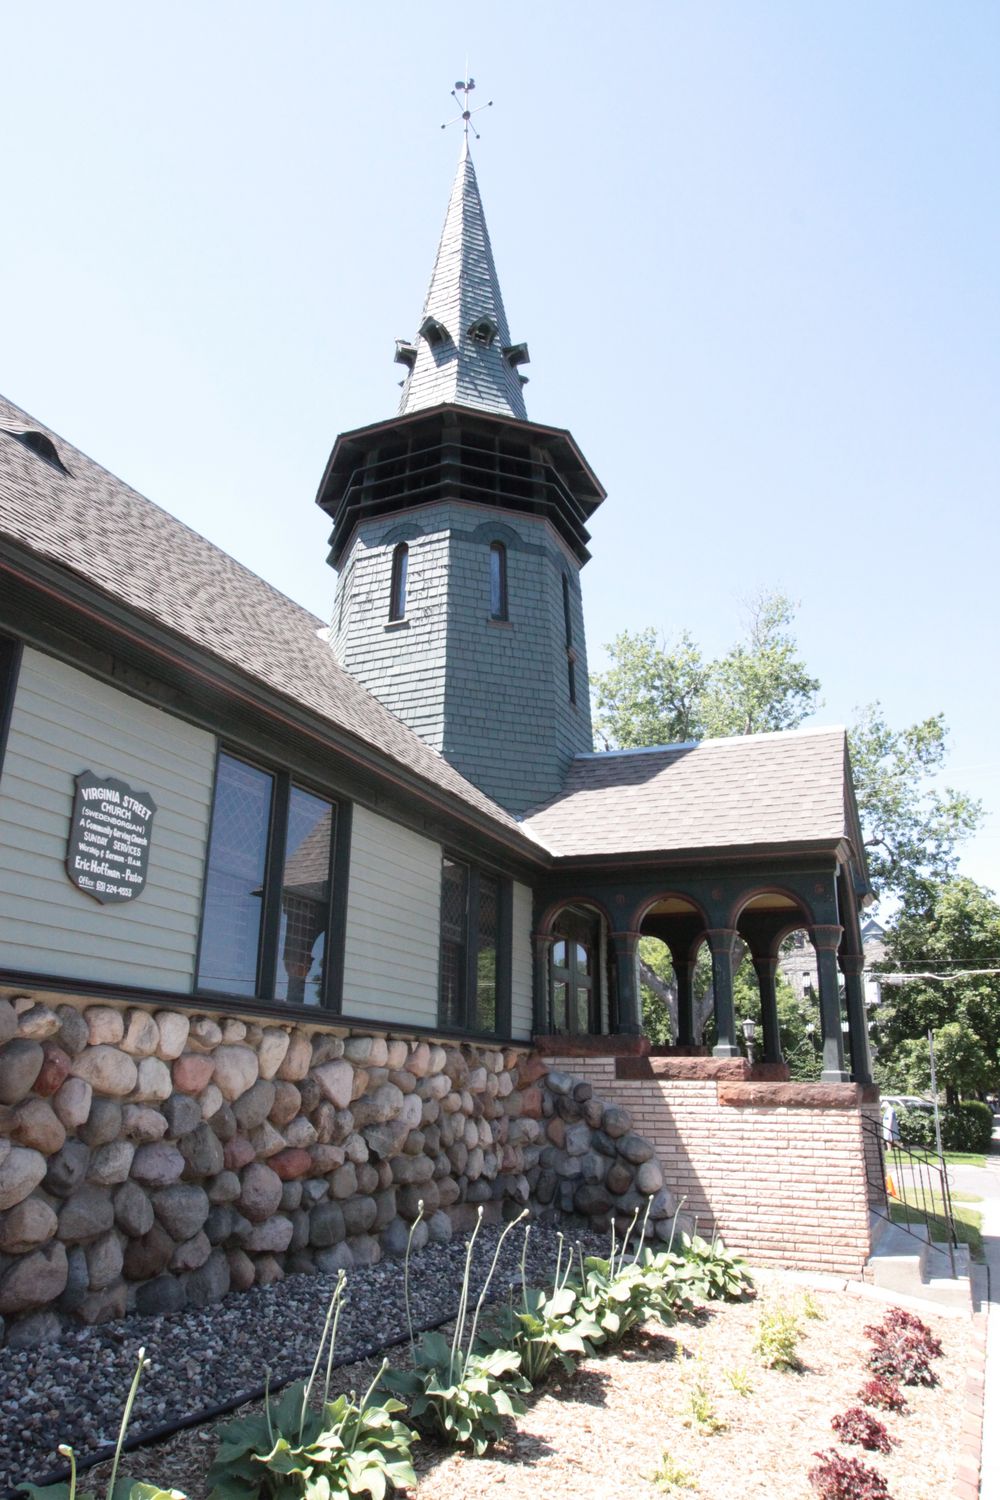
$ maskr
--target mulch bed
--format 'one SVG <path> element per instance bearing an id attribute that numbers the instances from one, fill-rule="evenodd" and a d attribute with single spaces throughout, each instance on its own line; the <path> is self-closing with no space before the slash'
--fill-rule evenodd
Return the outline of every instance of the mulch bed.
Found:
<path id="1" fill-rule="evenodd" d="M 650 1322 L 613 1355 L 586 1361 L 572 1378 L 554 1379 L 529 1400 L 527 1412 L 487 1456 L 477 1459 L 423 1442 L 415 1447 L 416 1500 L 479 1500 L 496 1489 L 510 1500 L 561 1500 L 625 1500 L 666 1494 L 696 1495 L 705 1500 L 816 1500 L 807 1478 L 817 1450 L 837 1446 L 885 1474 L 893 1500 L 938 1500 L 952 1493 L 957 1469 L 971 1331 L 968 1321 L 920 1313 L 944 1346 L 944 1356 L 933 1364 L 940 1382 L 935 1388 L 906 1388 L 910 1409 L 907 1415 L 876 1413 L 900 1443 L 889 1457 L 837 1445 L 830 1418 L 856 1403 L 856 1392 L 867 1377 L 865 1325 L 879 1322 L 888 1305 L 834 1291 L 813 1291 L 810 1295 L 822 1318 L 802 1320 L 801 1371 L 787 1374 L 762 1368 L 752 1349 L 761 1308 L 774 1301 L 802 1308 L 802 1290 L 771 1282 L 754 1303 L 711 1304 L 701 1313 L 670 1328 Z M 215 1432 L 202 1427 L 125 1458 L 125 1472 L 184 1490 L 192 1500 L 205 1500 L 204 1472 L 215 1447 Z M 666 1489 L 652 1482 L 665 1453 L 690 1478 L 691 1488 Z M 691 1399 L 696 1383 L 705 1391 L 721 1430 L 709 1434 L 692 1416 Z M 373 1367 L 362 1364 L 343 1371 L 343 1387 L 364 1389 Z M 102 1491 L 107 1466 L 101 1466 L 85 1486 Z M 738 1394 L 728 1376 L 751 1382 L 751 1394 Z"/>

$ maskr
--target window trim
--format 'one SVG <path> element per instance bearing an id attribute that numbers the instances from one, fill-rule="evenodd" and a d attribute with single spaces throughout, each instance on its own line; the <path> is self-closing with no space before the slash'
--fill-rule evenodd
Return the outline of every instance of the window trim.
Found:
<path id="1" fill-rule="evenodd" d="M 388 621 L 392 623 L 403 622 L 406 618 L 409 559 L 409 544 L 402 540 L 394 548 L 392 556 Z"/>
<path id="2" fill-rule="evenodd" d="M 218 742 L 213 775 L 211 807 L 203 866 L 197 947 L 192 992 L 193 997 L 219 998 L 238 1009 L 242 1002 L 272 1006 L 276 1013 L 341 1013 L 342 1009 L 352 818 L 352 804 L 292 776 L 291 772 L 265 764 L 240 750 Z M 221 760 L 225 756 L 271 777 L 273 786 L 268 823 L 254 996 L 246 997 L 199 983 L 204 939 L 212 834 Z M 299 789 L 328 803 L 333 811 L 328 872 L 329 892 L 319 1005 L 304 1005 L 275 998 L 280 953 L 281 899 L 285 861 L 284 848 L 292 789 Z"/>
<path id="3" fill-rule="evenodd" d="M 23 650 L 23 643 L 17 639 L 0 636 L 0 774 L 2 774 L 11 724 Z"/>
<path id="4" fill-rule="evenodd" d="M 490 619 L 495 622 L 509 622 L 508 566 L 507 549 L 505 543 L 499 540 L 493 540 L 490 544 Z M 494 608 L 494 569 L 495 565 L 497 570 L 497 608 Z"/>
<path id="5" fill-rule="evenodd" d="M 462 1007 L 463 1015 L 457 1023 L 443 1016 L 443 930 L 440 925 L 440 894 L 439 899 L 438 984 L 437 1024 L 442 1029 L 480 1038 L 509 1037 L 512 1023 L 513 881 L 504 874 L 487 866 L 475 864 L 466 856 L 442 846 L 441 854 L 442 877 L 445 860 L 463 866 L 467 872 Z M 495 1021 L 492 1030 L 484 1031 L 474 1025 L 477 994 L 479 939 L 479 887 L 482 874 L 497 882 L 496 969 Z"/>

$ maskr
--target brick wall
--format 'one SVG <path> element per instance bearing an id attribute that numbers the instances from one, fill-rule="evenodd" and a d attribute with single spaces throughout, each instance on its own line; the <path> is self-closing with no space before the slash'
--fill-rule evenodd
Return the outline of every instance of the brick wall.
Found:
<path id="1" fill-rule="evenodd" d="M 630 1111 L 635 1130 L 655 1144 L 667 1188 L 684 1201 L 683 1211 L 696 1215 L 704 1232 L 716 1221 L 727 1243 L 756 1263 L 859 1275 L 869 1253 L 868 1189 L 859 1091 L 852 1085 L 827 1086 L 748 1082 L 744 1062 L 720 1064 L 713 1059 L 632 1059 L 569 1057 L 550 1063 L 586 1079 L 599 1093 Z M 622 1077 L 622 1072 L 645 1070 L 648 1077 Z"/>

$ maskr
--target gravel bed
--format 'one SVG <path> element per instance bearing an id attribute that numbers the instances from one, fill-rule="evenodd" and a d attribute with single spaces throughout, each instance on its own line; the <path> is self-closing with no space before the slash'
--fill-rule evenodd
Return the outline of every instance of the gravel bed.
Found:
<path id="1" fill-rule="evenodd" d="M 0 1350 L 0 1490 L 7 1491 L 20 1481 L 45 1479 L 63 1465 L 55 1447 L 69 1442 L 81 1460 L 114 1442 L 141 1346 L 151 1362 L 140 1387 L 128 1433 L 131 1439 L 242 1396 L 263 1383 L 267 1370 L 274 1384 L 298 1373 L 313 1360 L 335 1276 L 295 1275 L 271 1286 L 231 1294 L 211 1308 L 156 1317 L 134 1317 L 66 1333 L 60 1341 L 34 1350 Z M 337 1348 L 338 1364 L 358 1359 L 406 1334 L 402 1261 L 388 1260 L 349 1272 Z M 429 1245 L 412 1258 L 409 1278 L 414 1327 L 440 1321 L 455 1311 L 468 1241 L 462 1236 L 445 1245 Z M 530 1282 L 551 1280 L 558 1236 L 554 1226 L 541 1224 L 533 1226 L 527 1256 Z M 519 1282 L 523 1237 L 517 1229 L 504 1241 L 490 1295 L 498 1297 Z M 489 1268 L 501 1229 L 484 1227 L 477 1239 L 473 1262 L 473 1286 L 478 1291 Z"/>

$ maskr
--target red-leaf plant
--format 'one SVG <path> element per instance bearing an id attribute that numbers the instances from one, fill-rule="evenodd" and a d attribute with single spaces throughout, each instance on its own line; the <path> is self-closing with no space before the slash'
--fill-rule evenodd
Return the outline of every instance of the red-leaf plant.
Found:
<path id="1" fill-rule="evenodd" d="M 865 1383 L 858 1392 L 858 1398 L 865 1405 L 892 1412 L 901 1413 L 908 1411 L 908 1402 L 899 1387 L 889 1380 L 880 1376 Z"/>
<path id="2" fill-rule="evenodd" d="M 872 1342 L 873 1346 L 868 1363 L 875 1375 L 901 1380 L 904 1384 L 934 1386 L 938 1379 L 930 1367 L 930 1360 L 942 1356 L 942 1347 L 940 1342 L 920 1319 L 901 1309 L 892 1309 L 886 1316 L 881 1325 L 866 1327 L 865 1332 Z"/>
<path id="3" fill-rule="evenodd" d="M 891 1436 L 882 1422 L 861 1407 L 854 1407 L 833 1418 L 831 1424 L 841 1441 L 860 1446 L 866 1450 L 889 1453 L 898 1440 Z"/>
<path id="4" fill-rule="evenodd" d="M 869 1467 L 856 1458 L 841 1455 L 835 1449 L 814 1454 L 821 1462 L 809 1472 L 809 1480 L 821 1500 L 891 1500 L 884 1477 L 875 1470 Z"/>

